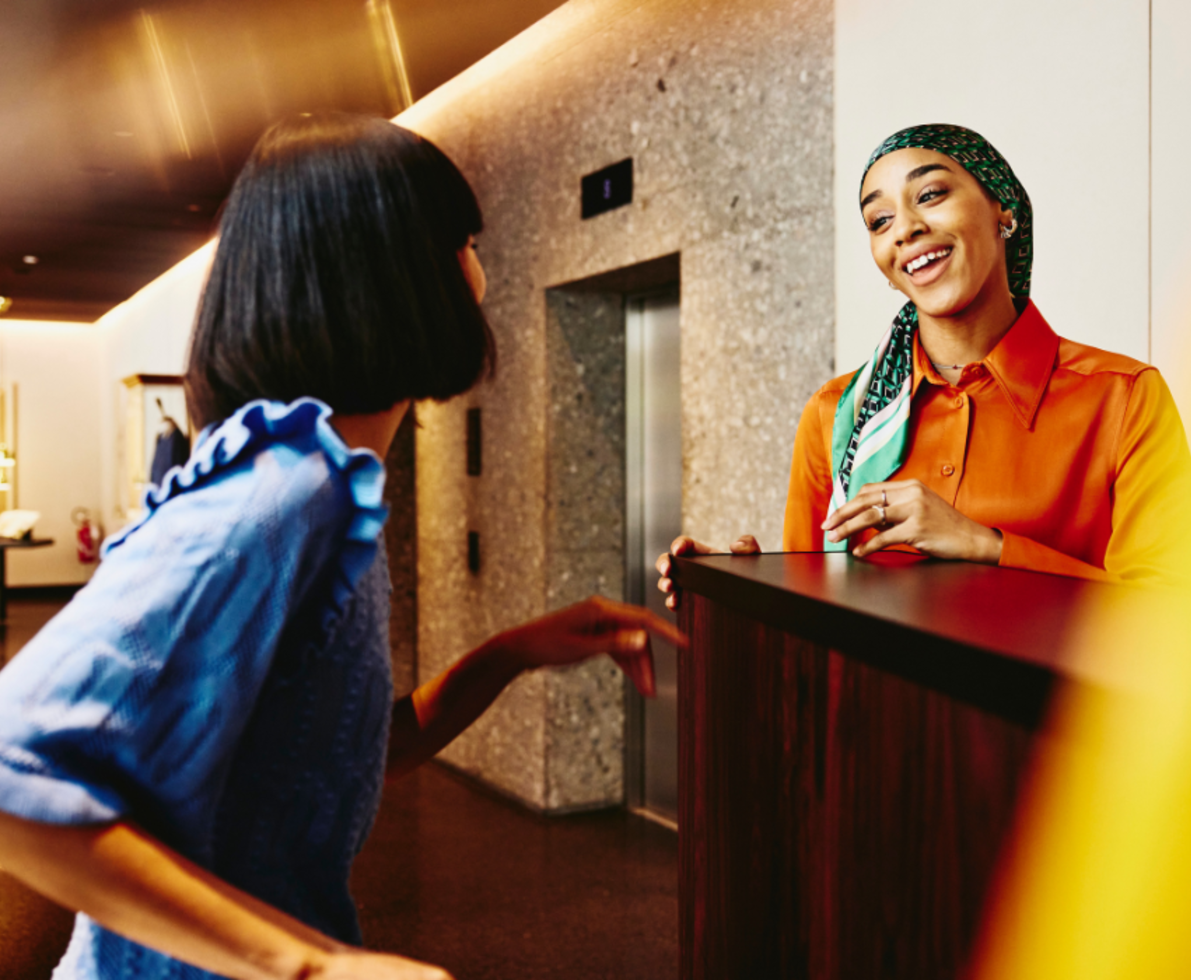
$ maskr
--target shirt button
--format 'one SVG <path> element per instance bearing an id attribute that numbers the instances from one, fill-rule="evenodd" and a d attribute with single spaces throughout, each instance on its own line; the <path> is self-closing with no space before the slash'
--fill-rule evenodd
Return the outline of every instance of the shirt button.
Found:
<path id="1" fill-rule="evenodd" d="M 959 396 L 955 398 L 954 403 L 955 407 L 962 408 L 964 404 L 964 400 L 963 396 Z"/>
<path id="2" fill-rule="evenodd" d="M 955 470 L 954 466 L 950 464 L 944 464 L 941 468 L 941 474 L 945 477 L 949 477 L 954 474 Z"/>

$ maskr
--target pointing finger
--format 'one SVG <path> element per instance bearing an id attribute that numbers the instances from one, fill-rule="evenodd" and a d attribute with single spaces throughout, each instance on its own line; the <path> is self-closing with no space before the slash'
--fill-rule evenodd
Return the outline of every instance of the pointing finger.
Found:
<path id="1" fill-rule="evenodd" d="M 613 660 L 630 679 L 643 697 L 652 698 L 656 696 L 656 677 L 652 655 L 652 651 L 647 647 L 643 652 L 636 655 L 612 654 Z"/>
<path id="2" fill-rule="evenodd" d="M 655 613 L 642 607 L 601 598 L 597 600 L 599 612 L 598 623 L 593 623 L 593 633 L 606 637 L 610 634 L 626 631 L 645 630 L 659 636 L 680 647 L 685 647 L 688 642 L 686 636 L 673 624 Z"/>

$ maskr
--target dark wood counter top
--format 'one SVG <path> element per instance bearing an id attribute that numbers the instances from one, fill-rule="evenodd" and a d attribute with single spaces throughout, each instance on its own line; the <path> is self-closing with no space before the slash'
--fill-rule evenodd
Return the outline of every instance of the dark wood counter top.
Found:
<path id="1" fill-rule="evenodd" d="M 1093 605 L 1111 600 L 1122 587 L 1032 572 L 972 564 L 890 556 L 881 563 L 854 559 L 846 553 L 786 553 L 749 556 L 718 555 L 675 559 L 673 578 L 677 585 L 773 627 L 796 635 L 1033 728 L 1038 723 L 1056 678 L 1096 683 L 1062 658 L 1074 621 Z"/>

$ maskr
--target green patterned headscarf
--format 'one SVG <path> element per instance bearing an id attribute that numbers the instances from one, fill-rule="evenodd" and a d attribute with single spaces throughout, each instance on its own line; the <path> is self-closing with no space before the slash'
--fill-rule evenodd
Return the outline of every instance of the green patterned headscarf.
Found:
<path id="1" fill-rule="evenodd" d="M 856 374 L 840 398 L 833 426 L 833 478 L 831 510 L 839 509 L 862 485 L 885 481 L 901 467 L 908 451 L 914 336 L 918 327 L 918 314 L 913 302 L 905 303 L 866 365 Z M 884 141 L 871 155 L 860 184 L 875 162 L 891 152 L 908 148 L 921 148 L 940 152 L 959 162 L 1003 206 L 1013 211 L 1018 230 L 1005 244 L 1010 291 L 1021 300 L 1029 297 L 1032 263 L 1032 210 L 1028 194 L 1000 153 L 976 132 L 954 125 L 925 125 L 902 130 Z M 826 550 L 846 550 L 847 542 L 825 542 Z"/>

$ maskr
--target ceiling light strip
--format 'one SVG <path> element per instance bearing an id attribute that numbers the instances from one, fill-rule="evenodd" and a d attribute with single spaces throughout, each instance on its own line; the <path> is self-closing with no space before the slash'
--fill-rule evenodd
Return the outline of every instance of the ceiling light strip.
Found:
<path id="1" fill-rule="evenodd" d="M 406 64 L 394 16 L 388 0 L 368 0 L 367 5 L 368 14 L 378 41 L 378 45 L 387 54 L 384 65 L 387 85 L 391 88 L 390 96 L 399 99 L 401 110 L 408 108 L 414 101 Z"/>
<path id="2" fill-rule="evenodd" d="M 173 123 L 179 147 L 189 160 L 194 158 L 186 132 L 176 94 L 170 76 L 167 63 L 153 16 L 143 9 L 139 12 L 141 28 L 152 60 L 156 68 L 165 97 L 167 108 Z"/>

